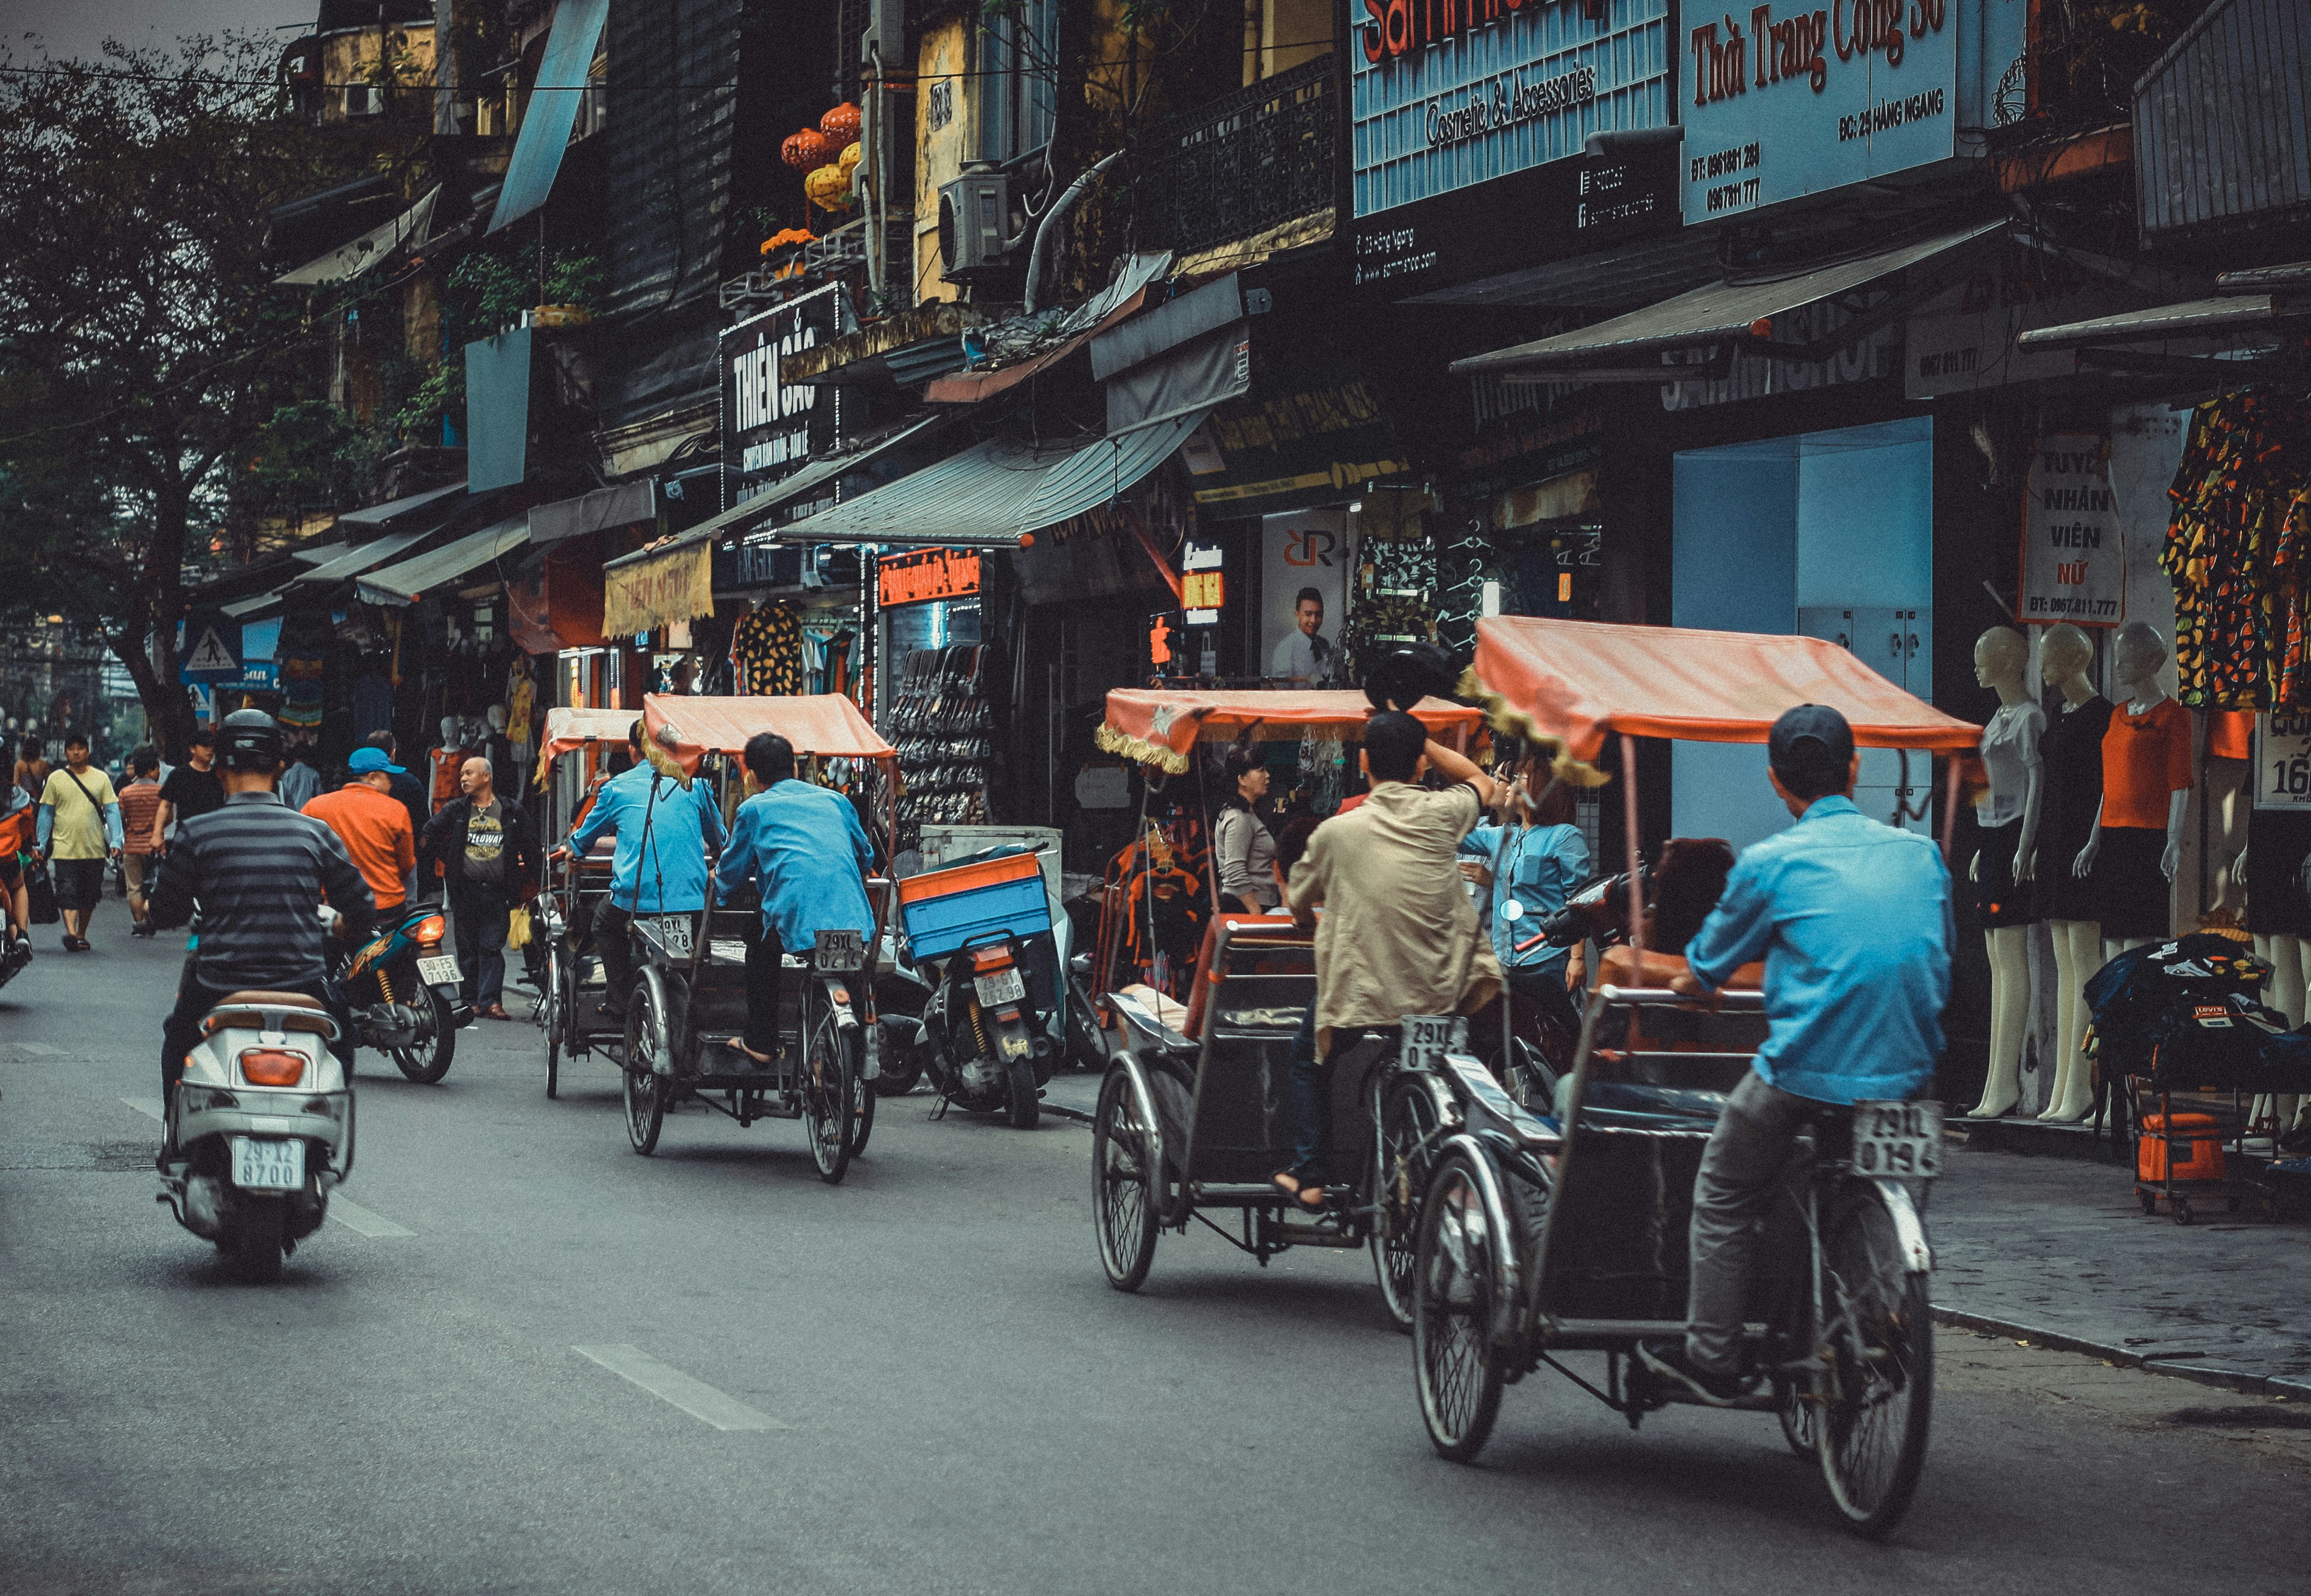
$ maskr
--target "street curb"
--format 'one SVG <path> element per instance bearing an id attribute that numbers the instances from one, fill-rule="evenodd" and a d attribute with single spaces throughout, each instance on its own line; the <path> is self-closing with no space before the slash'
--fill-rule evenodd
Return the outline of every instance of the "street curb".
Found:
<path id="1" fill-rule="evenodd" d="M 1059 1116 L 1087 1126 L 1094 1123 L 1094 1115 L 1045 1100 L 1040 1104 L 1042 1112 Z"/>
<path id="2" fill-rule="evenodd" d="M 2176 1378 L 2201 1385 L 2283 1400 L 2311 1400 L 2311 1381 L 2254 1374 L 2247 1371 L 2183 1364 L 2048 1330 L 1936 1304 L 1932 1311 L 1937 1323 L 2098 1358 L 2115 1365 Z"/>

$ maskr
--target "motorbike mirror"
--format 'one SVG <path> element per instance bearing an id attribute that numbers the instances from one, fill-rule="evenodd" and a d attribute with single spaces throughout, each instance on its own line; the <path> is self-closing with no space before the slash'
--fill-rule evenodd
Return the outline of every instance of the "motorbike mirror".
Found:
<path id="1" fill-rule="evenodd" d="M 1498 911 L 1502 919 L 1513 922 L 1523 917 L 1524 910 L 1521 903 L 1513 899 L 1509 899 L 1501 905 Z"/>
<path id="2" fill-rule="evenodd" d="M 1088 977 L 1092 972 L 1092 959 L 1090 954 L 1084 952 L 1078 952 L 1071 955 L 1069 963 L 1070 970 L 1078 977 Z"/>

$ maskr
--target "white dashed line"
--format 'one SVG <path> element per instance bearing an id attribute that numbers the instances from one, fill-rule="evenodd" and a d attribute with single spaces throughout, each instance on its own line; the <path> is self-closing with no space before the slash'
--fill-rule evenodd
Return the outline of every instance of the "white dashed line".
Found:
<path id="1" fill-rule="evenodd" d="M 165 1121 L 165 1112 L 161 1100 L 153 1098 L 127 1097 L 124 1096 L 119 1101 L 135 1111 L 157 1121 Z"/>
<path id="2" fill-rule="evenodd" d="M 28 1042 L 20 1042 L 13 1044 L 18 1051 L 38 1057 L 66 1057 L 66 1050 L 43 1043 Z"/>
<path id="3" fill-rule="evenodd" d="M 659 1362 L 631 1345 L 575 1346 L 574 1351 L 713 1427 L 724 1431 L 765 1431 L 792 1428 L 715 1389 Z"/>

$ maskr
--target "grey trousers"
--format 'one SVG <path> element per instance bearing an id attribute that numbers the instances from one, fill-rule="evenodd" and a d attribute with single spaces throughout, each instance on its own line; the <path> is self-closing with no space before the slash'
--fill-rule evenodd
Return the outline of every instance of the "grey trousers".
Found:
<path id="1" fill-rule="evenodd" d="M 1740 1365 L 1740 1331 L 1749 1300 L 1749 1280 L 1766 1209 L 1804 1121 L 1830 1105 L 1781 1091 L 1751 1071 L 1734 1088 L 1707 1144 L 1695 1182 L 1690 1243 L 1687 1356 L 1693 1368 L 1730 1374 Z"/>

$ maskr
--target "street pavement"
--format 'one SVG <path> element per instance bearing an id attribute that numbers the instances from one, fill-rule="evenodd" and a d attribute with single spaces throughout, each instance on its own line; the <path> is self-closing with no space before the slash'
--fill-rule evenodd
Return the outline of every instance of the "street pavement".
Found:
<path id="1" fill-rule="evenodd" d="M 1363 1255 L 1293 1254 L 1262 1269 L 1208 1234 L 1164 1237 L 1147 1290 L 1129 1298 L 1104 1285 L 1089 1229 L 1088 1130 L 1056 1114 L 1030 1134 L 958 1115 L 933 1121 L 927 1097 L 885 1101 L 869 1152 L 838 1189 L 817 1181 L 795 1124 L 672 1115 L 655 1158 L 627 1149 L 610 1070 L 580 1063 L 548 1102 L 536 1031 L 487 1021 L 465 1033 L 447 1080 L 419 1088 L 363 1055 L 358 1166 L 332 1219 L 269 1288 L 238 1284 L 152 1199 L 158 1033 L 182 941 L 134 942 L 109 901 L 87 955 L 45 950 L 0 1000 L 0 1591 L 57 1596 L 226 1592 L 1991 1592 L 2130 1588 L 2151 1567 L 2241 1596 L 2304 1590 L 2305 1410 L 1989 1339 L 1945 1337 L 1930 1468 L 1912 1515 L 1889 1546 L 1863 1545 L 1832 1524 L 1814 1470 L 1789 1458 L 1769 1418 L 1672 1409 L 1638 1433 L 1553 1376 L 1513 1387 L 1482 1467 L 1450 1466 L 1429 1450 L 1415 1407 L 1407 1341 L 1385 1329 Z"/>

